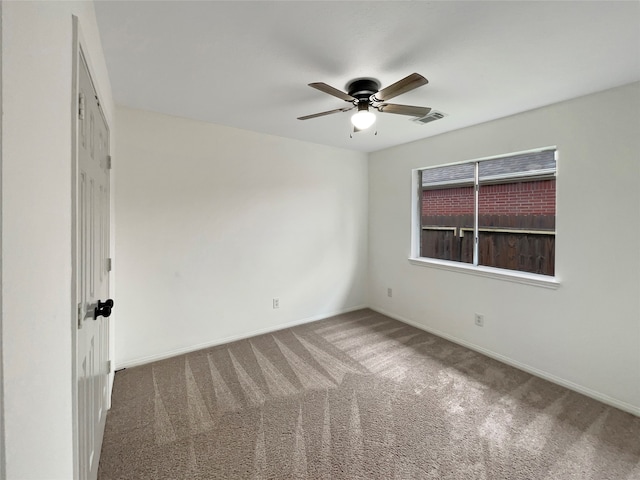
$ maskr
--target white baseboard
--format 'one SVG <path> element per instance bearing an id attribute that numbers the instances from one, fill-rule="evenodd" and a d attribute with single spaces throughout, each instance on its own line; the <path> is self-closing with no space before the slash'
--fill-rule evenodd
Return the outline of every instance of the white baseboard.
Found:
<path id="1" fill-rule="evenodd" d="M 116 369 L 121 369 L 134 367 L 195 351 L 260 335 L 308 323 L 357 310 L 367 308 L 366 304 L 357 306 L 337 311 L 317 315 L 261 329 L 255 330 L 245 333 L 212 340 L 202 343 L 147 356 L 137 358 L 116 364 Z"/>
<path id="2" fill-rule="evenodd" d="M 640 417 L 640 408 L 626 402 L 621 401 L 599 392 L 561 378 L 554 375 L 510 358 L 448 334 L 421 324 L 417 322 L 392 313 L 376 306 L 369 306 L 370 309 L 377 312 L 402 322 L 475 351 L 506 364 L 584 395 L 606 404 Z"/>

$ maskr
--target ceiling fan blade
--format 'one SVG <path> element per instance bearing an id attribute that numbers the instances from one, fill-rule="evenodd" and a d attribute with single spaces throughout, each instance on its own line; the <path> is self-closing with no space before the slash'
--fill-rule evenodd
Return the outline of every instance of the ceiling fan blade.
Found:
<path id="1" fill-rule="evenodd" d="M 374 94 L 375 101 L 385 101 L 419 87 L 428 83 L 427 79 L 418 73 L 414 73 L 385 88 Z"/>
<path id="2" fill-rule="evenodd" d="M 432 109 L 428 107 L 424 107 L 404 105 L 383 103 L 376 106 L 376 107 L 380 112 L 398 114 L 418 117 L 422 117 L 428 114 Z"/>
<path id="3" fill-rule="evenodd" d="M 356 101 L 356 99 L 350 95 L 342 91 L 322 82 L 318 82 L 314 83 L 307 84 L 311 87 L 319 90 L 323 92 L 334 96 L 341 99 L 349 102 Z"/>
<path id="4" fill-rule="evenodd" d="M 306 116 L 298 117 L 298 120 L 305 120 L 323 116 L 327 115 L 341 112 L 345 112 L 353 109 L 356 106 L 351 106 L 353 107 L 348 107 L 336 109 L 309 115 Z"/>

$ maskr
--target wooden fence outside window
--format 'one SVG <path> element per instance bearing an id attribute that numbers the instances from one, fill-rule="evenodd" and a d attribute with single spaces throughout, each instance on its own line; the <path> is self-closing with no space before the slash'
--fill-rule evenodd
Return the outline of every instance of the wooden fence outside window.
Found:
<path id="1" fill-rule="evenodd" d="M 553 276 L 555 261 L 555 215 L 479 215 L 478 219 L 479 249 L 479 265 L 534 273 Z M 421 243 L 421 257 L 431 258 L 469 263 L 473 263 L 474 217 L 471 213 L 462 215 L 444 215 L 422 216 Z"/>

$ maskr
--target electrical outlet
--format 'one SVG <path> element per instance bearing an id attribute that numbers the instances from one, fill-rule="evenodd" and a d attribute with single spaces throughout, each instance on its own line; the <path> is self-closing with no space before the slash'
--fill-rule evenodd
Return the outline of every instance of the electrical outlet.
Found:
<path id="1" fill-rule="evenodd" d="M 273 301 L 273 309 L 278 309 L 279 307 L 279 298 L 274 298 Z"/>
<path id="2" fill-rule="evenodd" d="M 480 327 L 484 326 L 484 316 L 483 314 L 475 313 L 475 325 L 480 326 Z"/>
<path id="3" fill-rule="evenodd" d="M 387 295 L 388 297 L 392 297 L 393 296 L 393 292 L 392 288 L 387 288 Z"/>

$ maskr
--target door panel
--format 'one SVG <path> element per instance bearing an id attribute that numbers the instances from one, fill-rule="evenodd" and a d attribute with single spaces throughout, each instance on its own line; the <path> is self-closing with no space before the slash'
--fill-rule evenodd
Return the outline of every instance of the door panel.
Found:
<path id="1" fill-rule="evenodd" d="M 107 259 L 109 255 L 109 181 L 108 158 L 108 128 L 99 104 L 83 55 L 80 53 L 79 72 L 78 167 L 78 195 L 77 208 L 78 242 L 77 285 L 79 312 L 77 336 L 78 440 L 78 453 L 79 479 L 92 480 L 96 478 L 108 403 L 109 347 L 109 319 L 101 316 L 94 319 L 93 310 L 99 300 L 104 301 L 109 297 L 109 279 Z"/>

